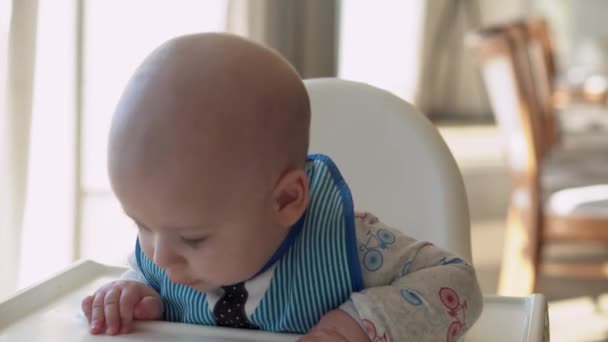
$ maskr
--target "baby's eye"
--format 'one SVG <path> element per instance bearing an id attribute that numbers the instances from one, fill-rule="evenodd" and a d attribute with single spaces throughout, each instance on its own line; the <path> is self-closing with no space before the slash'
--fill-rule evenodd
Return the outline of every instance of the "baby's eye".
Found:
<path id="1" fill-rule="evenodd" d="M 192 238 L 180 237 L 180 240 L 184 243 L 190 247 L 195 248 L 199 246 L 199 244 L 206 240 L 206 237 L 198 238 Z"/>

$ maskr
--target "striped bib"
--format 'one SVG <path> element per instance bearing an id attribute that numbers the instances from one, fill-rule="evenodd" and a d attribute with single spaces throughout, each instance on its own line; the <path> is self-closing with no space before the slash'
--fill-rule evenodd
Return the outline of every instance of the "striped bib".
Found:
<path id="1" fill-rule="evenodd" d="M 262 271 L 273 265 L 272 277 L 268 288 L 252 314 L 247 318 L 262 330 L 280 332 L 305 333 L 315 326 L 324 314 L 338 307 L 350 297 L 351 293 L 360 291 L 363 285 L 357 249 L 352 198 L 348 187 L 337 168 L 328 156 L 321 155 L 310 155 L 305 169 L 309 179 L 310 201 L 306 212 L 291 229 L 280 250 L 280 255 L 276 253 Z M 161 268 L 156 265 L 144 254 L 137 240 L 136 247 L 136 256 L 138 265 L 151 286 L 159 292 L 165 305 L 164 320 L 207 325 L 215 325 L 212 308 L 208 303 L 206 294 L 184 285 L 172 283 Z"/>

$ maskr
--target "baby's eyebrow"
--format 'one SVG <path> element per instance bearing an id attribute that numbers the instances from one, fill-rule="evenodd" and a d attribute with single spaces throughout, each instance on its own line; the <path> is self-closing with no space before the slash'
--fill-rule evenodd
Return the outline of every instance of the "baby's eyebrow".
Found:
<path id="1" fill-rule="evenodd" d="M 136 219 L 132 217 L 129 216 L 134 222 L 136 225 L 142 228 L 149 230 L 151 230 L 151 229 Z"/>
<path id="2" fill-rule="evenodd" d="M 125 211 L 125 215 L 131 219 L 137 226 L 147 230 L 153 230 L 151 229 L 140 221 L 131 215 L 126 212 Z"/>

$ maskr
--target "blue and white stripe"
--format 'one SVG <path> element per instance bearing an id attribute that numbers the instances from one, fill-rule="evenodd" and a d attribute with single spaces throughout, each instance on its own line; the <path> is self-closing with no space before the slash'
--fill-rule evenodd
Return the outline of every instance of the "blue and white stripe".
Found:
<path id="1" fill-rule="evenodd" d="M 320 155 L 311 155 L 306 168 L 310 186 L 310 203 L 304 216 L 298 223 L 300 232 L 294 239 L 286 253 L 278 260 L 268 289 L 264 294 L 258 306 L 249 318 L 253 324 L 266 331 L 304 333 L 310 330 L 320 319 L 327 312 L 338 307 L 348 299 L 352 293 L 362 290 L 362 277 L 358 257 L 354 221 L 354 212 L 350 191 L 335 165 L 328 156 Z M 136 249 L 137 261 L 148 282 L 159 291 L 165 304 L 165 320 L 210 325 L 216 325 L 205 294 L 185 286 L 172 283 L 163 271 L 142 253 L 138 243 Z"/>
<path id="2" fill-rule="evenodd" d="M 360 268 L 358 260 L 355 240 L 353 208 L 349 190 L 335 166 L 328 157 L 320 155 L 310 156 L 310 163 L 307 171 L 310 181 L 311 200 L 304 221 L 304 226 L 299 236 L 285 256 L 279 261 L 269 288 L 257 309 L 251 317 L 252 322 L 264 330 L 285 332 L 304 333 L 314 326 L 325 313 L 338 307 L 347 300 L 352 292 L 359 291 L 362 287 Z"/>

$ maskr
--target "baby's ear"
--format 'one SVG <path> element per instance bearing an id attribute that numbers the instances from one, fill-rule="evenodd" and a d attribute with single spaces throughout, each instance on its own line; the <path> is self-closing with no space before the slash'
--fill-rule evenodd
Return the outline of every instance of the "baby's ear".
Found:
<path id="1" fill-rule="evenodd" d="M 274 210 L 280 225 L 285 227 L 289 227 L 296 223 L 298 219 L 302 216 L 308 205 L 309 195 L 308 182 L 308 178 L 306 174 L 303 170 L 292 170 L 284 175 L 279 181 L 276 186 L 273 193 L 273 200 Z"/>

